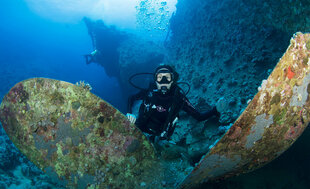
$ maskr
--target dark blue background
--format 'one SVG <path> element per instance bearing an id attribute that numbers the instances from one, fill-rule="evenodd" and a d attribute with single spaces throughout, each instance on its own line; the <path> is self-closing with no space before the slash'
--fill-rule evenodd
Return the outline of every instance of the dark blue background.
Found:
<path id="1" fill-rule="evenodd" d="M 106 75 L 103 67 L 95 64 L 86 65 L 83 55 L 89 53 L 93 50 L 90 37 L 88 35 L 86 26 L 82 20 L 77 23 L 65 23 L 55 22 L 41 17 L 30 10 L 25 2 L 18 0 L 4 0 L 0 2 L 0 90 L 0 95 L 1 99 L 15 83 L 28 78 L 37 77 L 46 77 L 76 83 L 77 81 L 84 80 L 89 83 L 94 89 L 91 91 L 124 112 L 126 105 L 123 98 L 117 82 L 115 78 L 110 78 Z"/>

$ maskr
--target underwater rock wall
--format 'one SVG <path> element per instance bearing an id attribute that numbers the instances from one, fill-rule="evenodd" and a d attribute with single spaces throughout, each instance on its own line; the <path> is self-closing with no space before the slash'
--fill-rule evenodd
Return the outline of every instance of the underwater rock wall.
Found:
<path id="1" fill-rule="evenodd" d="M 229 122 L 234 121 L 240 114 L 241 110 L 247 106 L 246 102 L 256 94 L 258 87 L 263 79 L 266 79 L 273 68 L 288 46 L 290 37 L 297 31 L 309 31 L 310 27 L 310 21 L 309 17 L 304 15 L 309 15 L 310 3 L 306 1 L 262 1 L 226 0 L 222 1 L 210 0 L 197 0 L 193 1 L 183 0 L 178 1 L 176 14 L 171 20 L 171 24 L 172 36 L 168 47 L 170 62 L 174 63 L 178 70 L 182 70 L 181 77 L 186 81 L 190 82 L 192 90 L 189 96 L 195 103 L 201 106 L 205 103 L 213 105 L 220 99 L 221 104 L 226 104 L 224 113 L 223 122 Z"/>
<path id="2" fill-rule="evenodd" d="M 247 101 L 255 95 L 262 80 L 267 78 L 275 65 L 288 46 L 290 37 L 297 31 L 303 31 L 308 30 L 303 20 L 298 24 L 293 23 L 288 21 L 296 18 L 297 15 L 292 15 L 290 11 L 301 12 L 306 11 L 303 6 L 298 5 L 296 8 L 288 8 L 287 4 L 281 3 L 277 1 L 239 1 L 227 0 L 223 1 L 207 0 L 198 0 L 192 1 L 180 0 L 177 5 L 177 11 L 171 22 L 172 37 L 168 47 L 170 54 L 170 62 L 174 63 L 178 70 L 186 70 L 181 72 L 181 78 L 191 83 L 192 90 L 189 96 L 199 107 L 206 103 L 214 106 L 218 100 L 221 104 L 225 104 L 223 122 L 232 122 L 239 116 L 241 111 L 246 107 Z M 281 22 L 275 21 L 280 19 L 286 15 Z"/>

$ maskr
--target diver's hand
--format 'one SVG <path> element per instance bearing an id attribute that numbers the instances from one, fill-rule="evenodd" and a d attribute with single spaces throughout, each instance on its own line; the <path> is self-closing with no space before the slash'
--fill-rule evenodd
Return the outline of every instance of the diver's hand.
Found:
<path id="1" fill-rule="evenodd" d="M 126 115 L 130 122 L 134 124 L 136 121 L 136 116 L 133 114 L 127 113 Z"/>
<path id="2" fill-rule="evenodd" d="M 97 48 L 96 51 L 95 49 L 92 53 L 91 51 L 91 56 L 95 56 L 98 52 Z"/>

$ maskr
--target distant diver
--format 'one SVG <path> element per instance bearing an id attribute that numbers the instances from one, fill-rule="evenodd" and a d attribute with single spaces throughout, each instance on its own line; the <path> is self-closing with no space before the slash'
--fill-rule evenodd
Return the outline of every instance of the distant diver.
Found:
<path id="1" fill-rule="evenodd" d="M 135 123 L 137 127 L 141 129 L 152 142 L 160 140 L 169 140 L 176 128 L 180 110 L 182 110 L 193 117 L 198 121 L 203 121 L 213 116 L 219 119 L 220 115 L 215 106 L 209 111 L 202 113 L 195 109 L 193 105 L 189 101 L 184 92 L 178 85 L 179 74 L 169 65 L 160 65 L 155 71 L 154 78 L 155 82 L 151 84 L 148 89 L 143 89 L 138 93 L 130 97 L 128 101 L 128 110 L 127 116 L 131 123 Z M 132 112 L 133 107 L 135 100 L 142 100 L 137 118 Z"/>
<path id="2" fill-rule="evenodd" d="M 84 55 L 86 62 L 86 64 L 95 63 L 99 63 L 100 56 L 102 56 L 102 55 L 99 50 L 95 49 L 97 50 L 95 50 L 89 54 L 85 55 Z"/>
<path id="3" fill-rule="evenodd" d="M 123 41 L 128 37 L 127 33 L 118 30 L 112 26 L 107 26 L 102 20 L 98 21 L 92 21 L 87 18 L 83 18 L 88 30 L 88 33 L 91 38 L 93 52 L 84 56 L 87 64 L 93 63 L 93 62 L 98 64 L 104 67 L 106 73 L 109 77 L 113 77 L 120 78 L 120 68 L 119 59 L 120 55 L 118 49 Z"/>

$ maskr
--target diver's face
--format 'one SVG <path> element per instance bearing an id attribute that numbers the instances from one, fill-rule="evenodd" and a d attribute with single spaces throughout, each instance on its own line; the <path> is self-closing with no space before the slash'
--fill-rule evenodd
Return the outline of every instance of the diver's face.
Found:
<path id="1" fill-rule="evenodd" d="M 161 91 L 164 95 L 169 89 L 170 91 L 171 86 L 173 82 L 172 80 L 172 76 L 170 72 L 169 74 L 168 72 L 166 73 L 158 73 L 156 76 L 156 81 L 157 89 Z"/>
<path id="2" fill-rule="evenodd" d="M 158 72 L 157 77 L 156 79 L 158 83 L 170 83 L 172 79 L 171 73 L 159 73 Z"/>

